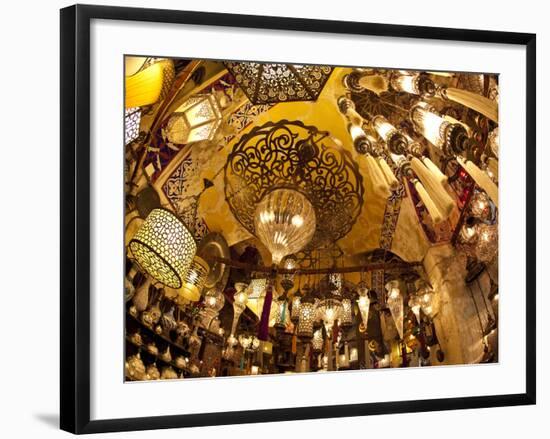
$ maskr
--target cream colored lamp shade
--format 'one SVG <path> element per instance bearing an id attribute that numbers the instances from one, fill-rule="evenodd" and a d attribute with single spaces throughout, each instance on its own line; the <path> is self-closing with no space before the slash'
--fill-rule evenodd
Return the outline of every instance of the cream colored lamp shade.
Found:
<path id="1" fill-rule="evenodd" d="M 319 352 L 323 349 L 323 345 L 324 341 L 321 328 L 319 329 L 314 332 L 312 340 L 312 347 L 314 352 Z"/>
<path id="2" fill-rule="evenodd" d="M 196 255 L 182 280 L 182 287 L 179 289 L 178 294 L 191 302 L 195 302 L 199 300 L 201 295 L 202 289 L 209 272 L 209 265 L 205 260 L 197 256 Z"/>
<path id="3" fill-rule="evenodd" d="M 196 252 L 196 244 L 193 236 L 184 224 L 172 213 L 165 209 L 153 209 L 129 243 L 129 247 L 133 257 L 140 267 L 156 280 L 171 288 L 179 289 L 183 284 L 183 280 L 192 262 Z"/>
<path id="4" fill-rule="evenodd" d="M 300 251 L 312 240 L 316 227 L 316 217 L 314 209 L 310 201 L 300 192 L 290 189 L 275 189 L 267 194 L 256 207 L 254 221 L 256 235 L 271 253 L 273 264 L 279 264 L 285 256 Z"/>
<path id="5" fill-rule="evenodd" d="M 178 144 L 186 144 L 208 140 L 213 140 L 221 125 L 222 121 L 222 115 L 220 106 L 214 95 L 210 94 L 199 94 L 190 98 L 183 104 L 176 111 L 170 118 L 166 127 L 166 134 L 169 141 Z"/>
<path id="6" fill-rule="evenodd" d="M 125 81 L 125 107 L 127 108 L 144 106 L 154 104 L 166 94 L 170 87 L 175 77 L 175 71 L 173 61 L 165 59 L 157 62 L 130 76 L 126 76 Z"/>

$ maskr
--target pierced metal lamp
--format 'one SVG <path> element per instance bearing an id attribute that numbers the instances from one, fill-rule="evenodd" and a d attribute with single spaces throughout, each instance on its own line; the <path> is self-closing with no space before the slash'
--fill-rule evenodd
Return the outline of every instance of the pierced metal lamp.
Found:
<path id="1" fill-rule="evenodd" d="M 153 209 L 129 243 L 129 248 L 138 265 L 152 277 L 170 288 L 180 288 L 183 284 L 183 280 L 192 262 L 196 252 L 196 244 L 193 236 L 184 224 L 172 213 L 165 209 Z"/>

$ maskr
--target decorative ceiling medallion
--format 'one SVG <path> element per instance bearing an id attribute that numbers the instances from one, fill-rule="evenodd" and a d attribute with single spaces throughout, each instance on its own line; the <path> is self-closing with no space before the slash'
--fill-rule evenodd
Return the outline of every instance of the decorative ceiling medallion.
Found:
<path id="1" fill-rule="evenodd" d="M 332 71 L 332 67 L 326 66 L 260 63 L 250 62 L 224 62 L 227 68 L 253 104 L 261 104 L 297 101 L 316 101 Z"/>
<path id="2" fill-rule="evenodd" d="M 317 225 L 315 233 L 307 248 L 317 248 L 339 240 L 350 231 L 362 208 L 364 191 L 362 177 L 358 167 L 348 152 L 338 148 L 330 138 L 329 133 L 320 131 L 315 126 L 307 126 L 299 121 L 282 120 L 276 123 L 270 122 L 254 128 L 237 142 L 228 157 L 225 167 L 225 196 L 233 215 L 250 233 L 255 234 L 254 219 L 256 206 L 268 192 L 281 188 L 293 189 L 304 194 L 314 207 Z"/>

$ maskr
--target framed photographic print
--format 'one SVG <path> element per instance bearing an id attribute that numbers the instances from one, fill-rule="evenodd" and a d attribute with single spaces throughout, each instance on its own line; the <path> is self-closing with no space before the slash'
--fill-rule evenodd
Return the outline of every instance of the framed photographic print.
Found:
<path id="1" fill-rule="evenodd" d="M 78 5 L 61 10 L 61 428 L 74 433 L 86 433 L 531 404 L 535 404 L 535 35 L 529 34 L 209 13 Z"/>

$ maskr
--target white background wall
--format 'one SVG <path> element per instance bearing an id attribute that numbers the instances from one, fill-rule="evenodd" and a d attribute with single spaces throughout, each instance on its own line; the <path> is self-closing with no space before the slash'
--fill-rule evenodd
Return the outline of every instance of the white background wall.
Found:
<path id="1" fill-rule="evenodd" d="M 0 288 L 0 403 L 0 428 L 4 437 L 57 437 L 65 434 L 57 429 L 58 415 L 59 225 L 59 78 L 59 28 L 58 9 L 71 3 L 63 1 L 27 1 L 3 3 L 1 18 L 0 115 L 2 132 L 1 153 L 0 265 L 3 282 Z M 549 262 L 541 250 L 550 244 L 547 233 L 542 227 L 549 211 L 542 201 L 548 198 L 548 183 L 544 181 L 544 164 L 549 153 L 542 150 L 547 125 L 542 101 L 550 102 L 548 87 L 542 81 L 549 76 L 547 56 L 550 36 L 544 2 L 531 0 L 519 2 L 478 1 L 462 0 L 456 2 L 396 0 L 373 4 L 340 0 L 333 2 L 299 2 L 295 0 L 258 1 L 254 2 L 206 0 L 200 2 L 103 0 L 89 3 L 271 15 L 435 26 L 477 28 L 537 33 L 538 43 L 538 213 L 538 370 L 538 406 L 368 417 L 205 428 L 200 429 L 129 433 L 130 437 L 180 437 L 184 435 L 210 437 L 257 437 L 311 436 L 321 438 L 359 435 L 394 437 L 405 434 L 413 437 L 427 434 L 448 439 L 470 437 L 510 437 L 539 432 L 538 437 L 543 437 L 548 425 L 544 416 L 550 409 L 550 388 L 543 369 L 548 370 L 548 322 L 542 322 L 546 303 L 543 276 Z"/>

